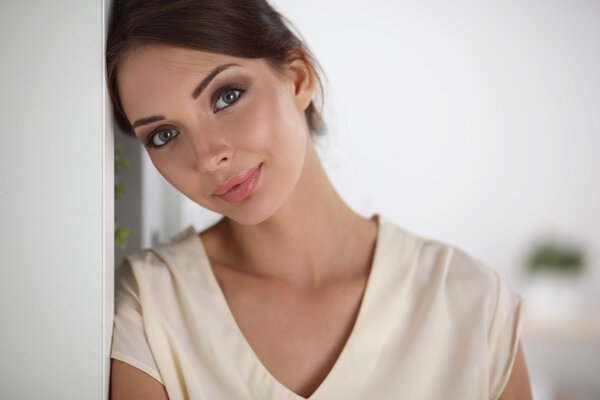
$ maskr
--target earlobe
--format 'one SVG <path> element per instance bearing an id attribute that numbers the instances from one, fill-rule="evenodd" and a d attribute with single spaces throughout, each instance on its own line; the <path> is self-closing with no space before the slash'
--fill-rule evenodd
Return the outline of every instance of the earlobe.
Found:
<path id="1" fill-rule="evenodd" d="M 309 105 L 312 99 L 315 84 L 314 81 L 314 76 L 312 68 L 306 57 L 305 53 L 299 50 L 296 57 L 287 66 L 288 73 L 292 81 L 295 100 L 297 108 L 301 111 L 304 111 Z"/>

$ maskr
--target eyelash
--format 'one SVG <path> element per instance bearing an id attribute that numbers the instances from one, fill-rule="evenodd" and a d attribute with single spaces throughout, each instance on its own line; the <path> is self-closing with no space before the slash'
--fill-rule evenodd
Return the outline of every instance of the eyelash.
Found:
<path id="1" fill-rule="evenodd" d="M 178 133 L 180 133 L 176 128 L 172 127 L 160 127 L 148 135 L 145 146 L 149 149 L 156 149 L 161 148 L 167 144 L 180 134 Z M 173 137 L 163 144 L 161 145 L 157 145 L 153 143 L 154 138 L 161 133 L 168 131 L 173 131 L 177 133 L 173 135 Z"/>
<path id="2" fill-rule="evenodd" d="M 216 113 L 234 104 L 242 97 L 246 90 L 241 84 L 232 84 L 223 87 L 216 91 L 215 94 L 211 100 L 211 103 L 213 108 L 213 112 Z M 235 91 L 239 92 L 236 98 L 232 103 L 225 107 L 219 109 L 215 109 L 216 104 L 222 95 L 229 91 Z"/>
<path id="3" fill-rule="evenodd" d="M 225 86 L 216 91 L 212 98 L 211 102 L 214 114 L 235 104 L 242 96 L 247 90 L 243 88 L 238 84 L 234 84 Z M 160 127 L 149 134 L 146 140 L 146 144 L 145 146 L 149 149 L 156 149 L 164 147 L 166 145 L 181 133 L 176 128 L 172 127 Z M 226 106 L 218 109 L 215 108 L 218 101 L 222 95 L 229 91 L 235 91 L 239 92 L 237 96 L 233 102 Z M 165 143 L 161 145 L 157 145 L 153 143 L 153 139 L 159 134 L 166 131 L 173 131 L 177 132 L 174 136 Z"/>

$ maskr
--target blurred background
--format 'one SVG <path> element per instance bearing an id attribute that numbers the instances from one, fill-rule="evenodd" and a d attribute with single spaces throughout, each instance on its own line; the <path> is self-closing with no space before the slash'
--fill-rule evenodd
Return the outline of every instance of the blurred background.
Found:
<path id="1" fill-rule="evenodd" d="M 325 113 L 329 128 L 327 135 L 318 141 L 319 152 L 335 187 L 353 208 L 367 217 L 377 212 L 416 234 L 456 245 L 498 270 L 509 284 L 527 300 L 528 310 L 523 342 L 535 400 L 600 399 L 600 101 L 600 1 L 573 1 L 475 2 L 357 1 L 277 0 L 271 2 L 297 27 L 322 65 L 327 77 Z M 116 181 L 125 190 L 116 203 L 117 222 L 123 242 L 130 234 L 125 248 L 116 249 L 117 266 L 123 256 L 166 239 L 192 224 L 200 231 L 220 218 L 180 195 L 156 173 L 141 146 L 134 139 L 118 133 L 115 140 L 120 150 Z"/>

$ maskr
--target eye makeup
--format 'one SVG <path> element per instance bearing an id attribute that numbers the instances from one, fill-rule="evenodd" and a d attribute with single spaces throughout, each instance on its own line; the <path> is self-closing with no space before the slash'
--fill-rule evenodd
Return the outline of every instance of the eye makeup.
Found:
<path id="1" fill-rule="evenodd" d="M 180 134 L 180 131 L 176 128 L 172 126 L 161 126 L 156 129 L 151 131 L 146 137 L 145 142 L 145 147 L 148 149 L 156 149 L 161 148 L 166 145 L 174 139 Z M 156 139 L 161 140 L 165 143 L 159 144 L 155 143 Z M 159 135 L 163 135 L 162 139 Z"/>
<path id="2" fill-rule="evenodd" d="M 243 95 L 248 89 L 248 85 L 244 83 L 240 82 L 234 82 L 225 85 L 216 90 L 211 98 L 211 101 L 210 101 L 213 113 L 216 113 L 235 104 Z M 216 106 L 219 99 L 222 95 L 230 91 L 240 92 L 236 96 L 235 100 L 226 106 L 217 109 Z"/>
<path id="3" fill-rule="evenodd" d="M 222 86 L 215 91 L 214 92 L 210 99 L 210 103 L 211 111 L 215 114 L 236 104 L 248 89 L 249 85 L 244 82 L 232 82 Z M 172 125 L 163 125 L 150 131 L 146 136 L 144 140 L 145 146 L 148 150 L 153 149 L 159 149 L 166 146 L 182 132 L 179 129 Z M 217 108 L 217 104 L 220 98 L 228 92 L 235 92 L 235 98 L 224 106 Z M 166 135 L 163 140 L 164 144 L 157 144 L 155 139 L 162 134 Z M 162 115 L 160 119 L 164 119 Z"/>

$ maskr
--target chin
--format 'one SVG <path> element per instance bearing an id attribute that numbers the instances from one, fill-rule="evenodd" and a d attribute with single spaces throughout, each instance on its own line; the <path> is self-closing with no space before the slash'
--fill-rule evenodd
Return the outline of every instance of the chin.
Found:
<path id="1" fill-rule="evenodd" d="M 235 215 L 223 215 L 238 224 L 248 226 L 254 226 L 258 225 L 262 223 L 268 219 L 268 217 L 263 217 L 247 214 L 249 215 L 241 215 L 243 216 Z"/>
<path id="2" fill-rule="evenodd" d="M 275 199 L 270 199 L 270 201 L 265 201 L 265 198 L 259 198 L 258 196 L 254 198 L 250 197 L 244 203 L 246 204 L 239 204 L 231 210 L 221 210 L 221 214 L 235 222 L 242 225 L 251 226 L 258 225 L 268 220 L 276 214 L 283 205 L 285 196 L 279 196 Z"/>
<path id="3" fill-rule="evenodd" d="M 245 210 L 241 209 L 231 213 L 224 213 L 223 215 L 234 221 L 239 224 L 243 225 L 250 226 L 258 225 L 266 221 L 275 214 L 277 210 L 265 209 L 260 209 L 249 207 Z"/>

